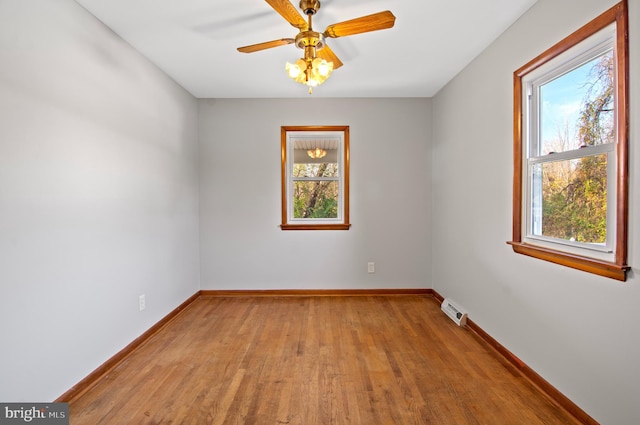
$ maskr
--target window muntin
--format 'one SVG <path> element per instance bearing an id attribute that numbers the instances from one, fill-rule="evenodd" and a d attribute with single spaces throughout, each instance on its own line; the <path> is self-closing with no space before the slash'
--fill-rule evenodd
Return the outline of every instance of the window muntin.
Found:
<path id="1" fill-rule="evenodd" d="M 514 210 L 513 239 L 510 243 L 516 252 L 621 280 L 626 280 L 628 187 L 627 144 L 628 131 L 627 118 L 627 19 L 626 2 L 621 2 L 514 73 Z"/>
<path id="2" fill-rule="evenodd" d="M 286 230 L 306 229 L 315 230 L 329 229 L 334 230 L 349 229 L 348 214 L 348 127 L 323 126 L 321 127 L 282 127 L 282 211 L 283 221 L 281 227 Z"/>

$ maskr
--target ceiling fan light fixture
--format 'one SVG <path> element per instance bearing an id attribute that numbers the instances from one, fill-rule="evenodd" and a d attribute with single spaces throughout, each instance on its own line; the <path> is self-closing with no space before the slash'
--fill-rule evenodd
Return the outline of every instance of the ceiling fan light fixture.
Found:
<path id="1" fill-rule="evenodd" d="M 323 83 L 331 74 L 333 70 L 333 63 L 324 59 L 316 57 L 311 60 L 298 59 L 295 64 L 287 62 L 285 66 L 288 76 L 297 82 L 308 86 L 310 95 L 312 92 L 312 87 L 315 87 Z"/>
<path id="2" fill-rule="evenodd" d="M 287 72 L 288 76 L 298 82 L 304 83 L 305 79 L 306 62 L 302 59 L 298 59 L 294 64 L 287 62 L 285 67 Z"/>
<path id="3" fill-rule="evenodd" d="M 331 73 L 332 73 L 333 69 L 333 63 L 320 58 L 315 58 L 313 61 L 313 68 L 317 73 L 321 77 L 328 78 Z"/>
<path id="4" fill-rule="evenodd" d="M 327 154 L 326 150 L 320 148 L 316 148 L 307 151 L 308 156 L 314 159 L 324 158 L 323 157 Z"/>

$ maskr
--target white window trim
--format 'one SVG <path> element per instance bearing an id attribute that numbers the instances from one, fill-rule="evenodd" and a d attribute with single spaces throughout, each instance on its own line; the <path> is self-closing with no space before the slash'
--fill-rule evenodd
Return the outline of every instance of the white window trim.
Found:
<path id="1" fill-rule="evenodd" d="M 343 170 L 344 162 L 344 133 L 341 131 L 289 131 L 287 134 L 287 161 L 286 159 L 287 185 L 286 190 L 288 215 L 287 219 L 290 224 L 339 224 L 343 223 L 344 189 L 344 174 Z M 338 177 L 297 178 L 293 176 L 294 158 L 294 146 L 295 142 L 303 139 L 335 139 L 338 144 L 338 154 L 337 158 L 338 168 Z M 321 181 L 323 180 L 338 181 L 339 186 L 338 193 L 338 214 L 336 218 L 294 218 L 293 188 L 295 181 L 304 181 Z"/>
<path id="2" fill-rule="evenodd" d="M 525 138 L 525 147 L 522 151 L 523 157 L 523 179 L 522 240 L 527 243 L 606 261 L 613 261 L 616 229 L 615 216 L 611 208 L 607 208 L 607 239 L 604 245 L 584 243 L 537 235 L 533 234 L 533 166 L 539 164 L 580 158 L 603 153 L 607 153 L 607 205 L 612 206 L 616 205 L 616 156 L 615 143 L 588 147 L 544 155 L 540 155 L 540 112 L 539 89 L 549 82 L 587 63 L 601 55 L 614 49 L 616 37 L 615 25 L 611 24 L 605 28 L 523 77 L 522 82 L 526 95 L 522 97 L 523 123 L 523 134 Z"/>

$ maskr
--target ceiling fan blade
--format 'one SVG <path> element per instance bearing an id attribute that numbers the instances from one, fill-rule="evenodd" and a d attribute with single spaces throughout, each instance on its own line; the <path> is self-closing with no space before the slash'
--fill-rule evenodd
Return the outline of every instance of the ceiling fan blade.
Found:
<path id="1" fill-rule="evenodd" d="M 268 4 L 290 23 L 293 26 L 305 32 L 308 28 L 308 24 L 306 20 L 305 20 L 291 3 L 289 0 L 265 0 Z"/>
<path id="2" fill-rule="evenodd" d="M 325 44 L 324 47 L 316 52 L 316 56 L 331 62 L 333 63 L 333 69 L 336 69 L 342 66 L 343 64 L 341 61 L 329 47 L 329 46 Z"/>
<path id="3" fill-rule="evenodd" d="M 238 51 L 244 53 L 250 53 L 271 48 L 289 44 L 294 43 L 295 40 L 291 38 L 282 38 L 284 39 L 275 40 L 241 47 L 237 48 Z"/>
<path id="4" fill-rule="evenodd" d="M 365 16 L 351 20 L 329 25 L 325 30 L 324 37 L 335 38 L 390 28 L 394 27 L 395 17 L 390 11 L 385 11 Z"/>

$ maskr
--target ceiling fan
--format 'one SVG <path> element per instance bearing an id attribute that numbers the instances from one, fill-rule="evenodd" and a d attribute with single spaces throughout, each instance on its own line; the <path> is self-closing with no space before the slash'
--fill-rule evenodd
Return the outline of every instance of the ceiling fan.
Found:
<path id="1" fill-rule="evenodd" d="M 297 47 L 304 50 L 304 57 L 297 60 L 295 64 L 287 63 L 286 68 L 289 76 L 297 82 L 307 85 L 311 94 L 312 88 L 324 82 L 334 70 L 344 65 L 325 42 L 325 38 L 335 38 L 391 28 L 395 25 L 395 17 L 389 10 L 330 25 L 321 33 L 314 31 L 312 27 L 312 16 L 316 14 L 320 7 L 320 0 L 300 0 L 299 7 L 307 18 L 303 18 L 289 0 L 265 0 L 269 5 L 299 31 L 295 38 L 286 38 L 240 47 L 236 50 L 243 53 L 251 53 L 271 48 L 295 43 Z"/>

